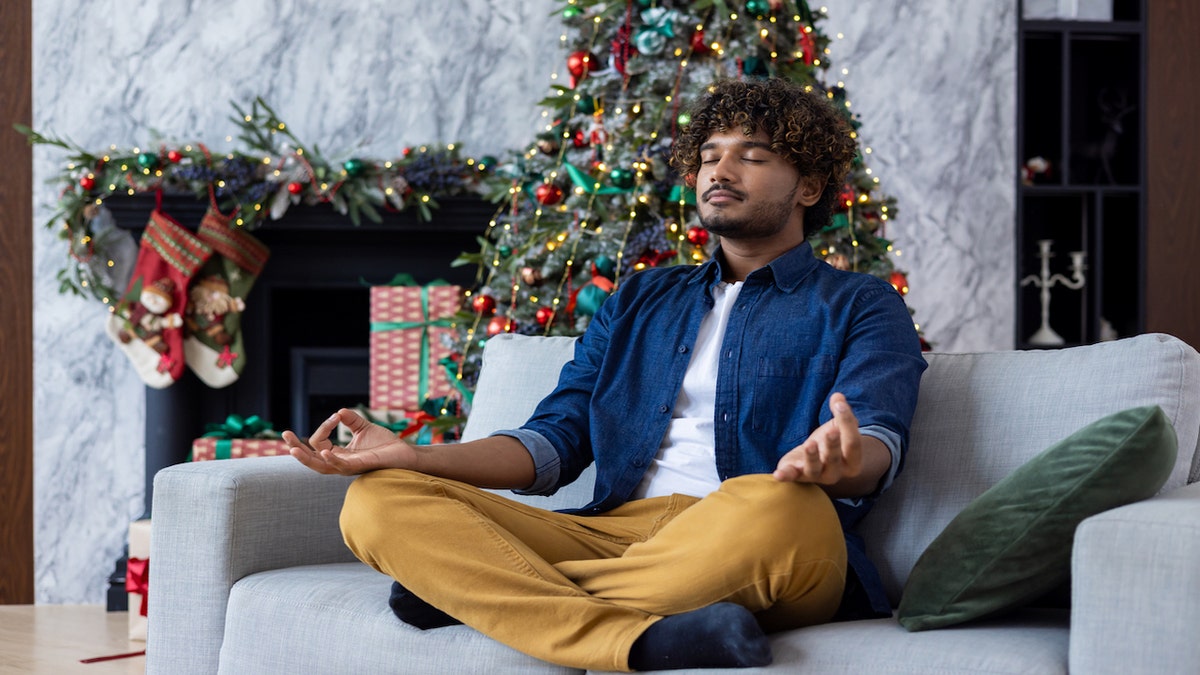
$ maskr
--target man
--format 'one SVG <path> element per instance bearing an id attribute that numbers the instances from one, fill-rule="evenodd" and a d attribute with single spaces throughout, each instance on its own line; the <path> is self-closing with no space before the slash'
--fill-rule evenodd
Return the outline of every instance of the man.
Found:
<path id="1" fill-rule="evenodd" d="M 516 649 L 565 666 L 603 670 L 758 666 L 772 660 L 766 632 L 829 621 L 832 617 L 890 613 L 881 585 L 852 528 L 900 468 L 924 362 L 907 309 L 891 286 L 870 276 L 839 271 L 815 259 L 805 237 L 826 224 L 856 148 L 843 119 L 824 100 L 783 81 L 723 82 L 701 101 L 676 142 L 674 162 L 696 186 L 701 224 L 721 239 L 713 260 L 700 266 L 649 270 L 629 277 L 598 311 L 550 394 L 523 427 L 459 445 L 414 447 L 343 409 L 318 426 L 307 449 L 291 431 L 284 434 L 294 457 L 319 473 L 364 474 L 350 487 L 342 514 L 344 539 L 361 560 L 399 581 L 392 605 L 398 616 L 421 627 L 460 621 Z M 480 486 L 549 495 L 596 462 L 595 501 L 571 513 L 547 513 L 476 488 Z M 343 421 L 355 434 L 345 448 L 334 446 L 328 436 Z"/>

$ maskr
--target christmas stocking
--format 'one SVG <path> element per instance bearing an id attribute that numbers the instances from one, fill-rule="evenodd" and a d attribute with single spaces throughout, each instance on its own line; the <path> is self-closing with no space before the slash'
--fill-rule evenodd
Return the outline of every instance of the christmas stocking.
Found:
<path id="1" fill-rule="evenodd" d="M 106 332 L 128 356 L 138 373 L 148 386 L 161 389 L 172 384 L 184 373 L 185 359 L 183 348 L 183 312 L 186 306 L 186 292 L 190 281 L 212 254 L 212 249 L 157 208 L 152 214 L 141 240 L 138 255 L 129 287 L 106 322 Z"/>
<path id="2" fill-rule="evenodd" d="M 225 387 L 238 379 L 245 365 L 240 316 L 245 307 L 245 299 L 269 257 L 269 249 L 245 230 L 230 227 L 229 219 L 210 209 L 203 218 L 197 236 L 216 253 L 196 276 L 189 292 L 185 321 L 188 333 L 184 343 L 187 364 L 203 382 L 214 388 Z"/>

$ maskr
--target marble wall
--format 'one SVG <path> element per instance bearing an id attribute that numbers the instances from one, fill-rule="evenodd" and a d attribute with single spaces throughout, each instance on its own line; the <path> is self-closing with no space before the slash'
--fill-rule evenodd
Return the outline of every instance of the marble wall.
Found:
<path id="1" fill-rule="evenodd" d="M 529 141 L 550 73 L 561 69 L 555 0 L 359 3 L 353 11 L 315 0 L 162 0 L 130 3 L 113 0 L 39 0 L 34 6 L 34 127 L 67 137 L 88 149 L 146 143 L 149 129 L 172 141 L 220 139 L 233 132 L 228 102 L 264 97 L 303 139 L 317 139 L 326 151 L 381 156 L 418 142 L 460 141 L 473 153 L 499 152 Z M 947 0 L 828 0 L 827 33 L 838 34 L 832 57 L 844 76 L 884 189 L 900 199 L 901 216 L 891 227 L 913 290 L 909 297 L 928 336 L 943 351 L 1009 348 L 1012 330 L 1013 115 L 1015 50 L 1015 2 L 964 3 Z M 128 522 L 140 515 L 143 496 L 143 387 L 127 361 L 102 332 L 103 310 L 97 303 L 60 295 L 53 277 L 64 256 L 61 242 L 43 227 L 56 193 L 45 182 L 61 165 L 61 155 L 42 147 L 35 150 L 35 540 L 36 590 L 38 603 L 103 603 L 107 574 L 122 551 Z"/>

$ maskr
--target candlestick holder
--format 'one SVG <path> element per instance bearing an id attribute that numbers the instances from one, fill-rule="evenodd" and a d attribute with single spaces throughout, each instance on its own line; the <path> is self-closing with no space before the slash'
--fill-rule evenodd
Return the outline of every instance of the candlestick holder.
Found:
<path id="1" fill-rule="evenodd" d="M 1069 254 L 1072 260 L 1070 270 L 1072 275 L 1069 279 L 1061 274 L 1050 274 L 1050 259 L 1056 255 L 1052 251 L 1054 240 L 1044 239 L 1038 241 L 1039 251 L 1037 255 L 1041 262 L 1039 274 L 1027 276 L 1019 282 L 1021 286 L 1034 285 L 1040 289 L 1041 312 L 1041 324 L 1038 330 L 1028 338 L 1028 343 L 1039 346 L 1060 346 L 1065 343 L 1064 339 L 1051 328 L 1049 319 L 1051 299 L 1050 288 L 1060 284 L 1072 290 L 1079 290 L 1087 283 L 1084 276 L 1086 253 L 1082 251 L 1076 251 Z"/>

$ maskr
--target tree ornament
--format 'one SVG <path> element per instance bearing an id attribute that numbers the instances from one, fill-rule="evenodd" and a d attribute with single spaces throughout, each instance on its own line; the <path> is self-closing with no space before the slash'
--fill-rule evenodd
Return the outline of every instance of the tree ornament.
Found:
<path id="1" fill-rule="evenodd" d="M 766 0 L 747 0 L 746 5 L 746 9 L 747 13 L 756 16 L 762 16 L 770 13 L 771 9 L 771 4 Z"/>
<path id="2" fill-rule="evenodd" d="M 304 187 L 301 183 L 293 181 L 287 184 L 287 190 L 290 194 L 295 195 L 299 195 L 303 191 Z"/>
<path id="3" fill-rule="evenodd" d="M 495 156 L 489 155 L 484 155 L 475 163 L 479 171 L 487 171 L 493 169 L 499 165 L 499 161 Z"/>
<path id="4" fill-rule="evenodd" d="M 606 255 L 599 255 L 593 261 L 590 268 L 591 273 L 595 276 L 603 277 L 607 279 L 613 279 L 616 269 L 616 263 L 612 258 Z"/>
<path id="5" fill-rule="evenodd" d="M 183 158 L 183 154 L 179 151 L 174 149 L 167 152 L 167 158 L 170 163 L 179 163 Z"/>
<path id="6" fill-rule="evenodd" d="M 581 15 L 583 13 L 582 9 L 574 5 L 570 5 L 562 11 L 562 15 L 564 19 L 571 19 Z"/>
<path id="7" fill-rule="evenodd" d="M 629 189 L 635 186 L 635 174 L 630 170 L 622 168 L 617 168 L 610 171 L 610 178 L 614 186 L 623 189 Z"/>
<path id="8" fill-rule="evenodd" d="M 527 266 L 522 268 L 520 271 L 520 275 L 523 283 L 527 286 L 532 287 L 540 285 L 544 280 L 542 272 L 536 268 Z"/>
<path id="9" fill-rule="evenodd" d="M 855 192 L 853 188 L 849 186 L 845 186 L 839 195 L 838 201 L 835 205 L 835 210 L 840 211 L 845 211 L 853 205 L 855 198 Z"/>
<path id="10" fill-rule="evenodd" d="M 687 126 L 691 121 L 691 117 L 689 113 L 685 112 L 680 114 L 677 118 L 677 124 L 681 127 Z"/>
<path id="11" fill-rule="evenodd" d="M 690 39 L 690 44 L 693 54 L 700 55 L 706 55 L 712 52 L 710 45 L 705 40 L 705 34 L 704 30 L 695 30 Z"/>
<path id="12" fill-rule="evenodd" d="M 88 174 L 81 177 L 79 181 L 80 186 L 86 191 L 90 191 L 94 188 L 95 184 L 95 179 L 92 174 Z"/>
<path id="13" fill-rule="evenodd" d="M 893 271 L 889 280 L 892 286 L 902 295 L 906 295 L 909 290 L 908 283 L 905 275 L 899 271 Z"/>
<path id="14" fill-rule="evenodd" d="M 541 204 L 549 206 L 557 204 L 562 201 L 564 194 L 562 189 L 553 183 L 541 183 L 535 190 L 535 199 Z"/>
<path id="15" fill-rule="evenodd" d="M 580 50 L 570 54 L 567 59 L 568 71 L 571 77 L 570 88 L 575 88 L 578 82 L 585 78 L 587 75 L 598 70 L 601 66 L 600 59 L 594 54 L 590 52 Z"/>
<path id="16" fill-rule="evenodd" d="M 535 320 L 539 325 L 544 326 L 548 324 L 552 319 L 555 313 L 553 309 L 549 307 L 540 307 L 535 314 Z"/>
<path id="17" fill-rule="evenodd" d="M 355 158 L 347 159 L 343 164 L 343 168 L 350 177 L 354 178 L 362 175 L 366 168 L 365 164 L 362 160 Z"/>
<path id="18" fill-rule="evenodd" d="M 496 308 L 496 299 L 486 294 L 475 295 L 471 302 L 472 307 L 477 314 L 483 316 L 493 314 Z"/>
<path id="19" fill-rule="evenodd" d="M 537 147 L 543 154 L 550 155 L 555 155 L 558 151 L 560 147 L 558 142 L 549 138 L 542 138 L 537 141 Z"/>
<path id="20" fill-rule="evenodd" d="M 501 245 L 497 247 L 497 252 L 501 259 L 506 259 L 512 256 L 513 252 L 513 247 L 506 245 Z"/>
<path id="21" fill-rule="evenodd" d="M 595 114 L 597 108 L 595 98 L 589 95 L 583 95 L 576 101 L 575 105 L 576 111 L 582 114 L 590 115 Z"/>
<path id="22" fill-rule="evenodd" d="M 137 156 L 137 162 L 139 166 L 145 169 L 154 169 L 158 163 L 158 158 L 155 153 L 143 152 Z"/>
<path id="23" fill-rule="evenodd" d="M 575 305 L 576 312 L 588 316 L 594 316 L 600 307 L 611 294 L 612 282 L 602 277 L 598 277 L 593 279 L 579 290 L 576 296 Z"/>
<path id="24" fill-rule="evenodd" d="M 588 147 L 589 143 L 587 134 L 581 129 L 575 131 L 572 139 L 574 147 L 580 149 Z"/>
<path id="25" fill-rule="evenodd" d="M 697 226 L 691 226 L 686 233 L 686 237 L 689 242 L 696 246 L 703 247 L 708 243 L 711 234 L 704 228 Z"/>
<path id="26" fill-rule="evenodd" d="M 516 322 L 510 318 L 499 316 L 494 316 L 487 325 L 486 332 L 489 337 L 494 336 L 500 333 L 511 333 L 516 332 L 517 328 Z"/>

